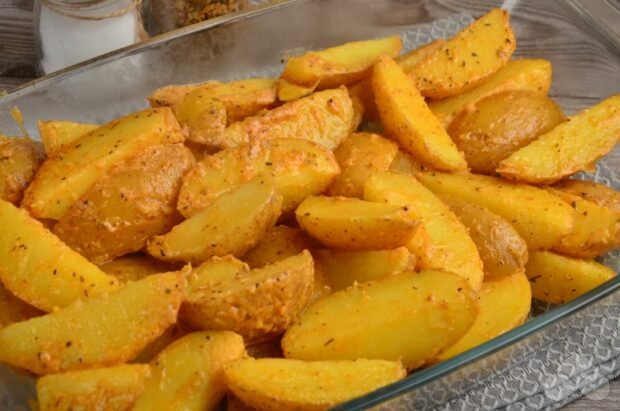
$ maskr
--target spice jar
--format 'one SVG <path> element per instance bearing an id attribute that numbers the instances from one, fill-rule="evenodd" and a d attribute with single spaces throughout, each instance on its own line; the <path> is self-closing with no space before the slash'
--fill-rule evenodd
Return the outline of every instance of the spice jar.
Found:
<path id="1" fill-rule="evenodd" d="M 43 72 L 47 74 L 116 49 L 130 45 L 140 40 L 144 35 L 140 13 L 141 0 L 41 0 L 38 4 L 38 40 L 40 65 Z"/>

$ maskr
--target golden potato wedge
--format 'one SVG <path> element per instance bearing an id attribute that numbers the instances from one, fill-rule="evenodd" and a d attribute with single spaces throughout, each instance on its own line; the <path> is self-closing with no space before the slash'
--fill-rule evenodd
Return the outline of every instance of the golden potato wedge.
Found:
<path id="1" fill-rule="evenodd" d="M 198 87 L 206 87 L 208 86 L 217 87 L 220 83 L 216 81 L 205 81 L 207 82 L 178 85 L 169 85 L 157 89 L 150 95 L 147 98 L 151 107 L 155 108 L 162 107 L 172 107 L 179 103 L 183 98 Z"/>
<path id="2" fill-rule="evenodd" d="M 557 126 L 547 133 L 542 135 L 536 140 L 518 150 L 500 162 L 496 172 L 509 179 L 535 184 L 545 184 L 552 183 L 577 172 L 588 169 L 594 162 L 612 150 L 620 139 L 620 94 L 609 98 L 586 110 L 574 116 L 568 121 Z"/>
<path id="3" fill-rule="evenodd" d="M 224 150 L 206 158 L 196 165 L 183 179 L 177 206 L 180 213 L 189 218 L 207 207 L 218 197 L 259 175 L 271 175 L 276 186 L 276 191 L 283 196 L 282 213 L 287 214 L 293 211 L 307 196 L 321 193 L 329 186 L 341 170 L 332 152 L 323 146 L 310 141 L 290 138 L 260 141 L 255 145 Z"/>
<path id="4" fill-rule="evenodd" d="M 435 40 L 416 48 L 402 55 L 396 57 L 395 60 L 406 73 L 410 73 L 416 65 L 441 48 L 445 46 L 446 42 L 444 39 L 437 39 Z"/>
<path id="5" fill-rule="evenodd" d="M 604 207 L 567 192 L 548 187 L 548 191 L 570 204 L 575 210 L 575 222 L 571 233 L 563 237 L 552 247 L 553 251 L 575 257 L 592 258 L 603 254 L 615 248 L 620 246 L 620 212 Z"/>
<path id="6" fill-rule="evenodd" d="M 442 352 L 437 359 L 441 361 L 448 359 L 488 341 L 522 324 L 527 319 L 531 307 L 532 293 L 528 279 L 523 272 L 506 276 L 483 284 L 478 297 L 479 305 L 479 313 L 473 325 L 459 341 Z"/>
<path id="7" fill-rule="evenodd" d="M 38 125 L 39 133 L 48 157 L 54 156 L 57 152 L 66 147 L 84 135 L 101 126 L 94 124 L 82 123 L 70 121 L 56 120 L 46 120 L 48 121 L 39 120 Z"/>
<path id="8" fill-rule="evenodd" d="M 31 318 L 42 315 L 44 313 L 16 297 L 2 285 L 0 285 L 0 329 L 17 322 L 25 321 Z"/>
<path id="9" fill-rule="evenodd" d="M 141 395 L 145 387 L 144 381 L 150 374 L 149 366 L 145 364 L 135 364 L 131 365 L 120 365 L 112 367 L 68 372 L 59 374 L 47 375 L 39 379 L 36 384 L 38 405 L 38 411 L 93 410 L 127 410 L 132 409 L 137 397 Z"/>
<path id="10" fill-rule="evenodd" d="M 229 390 L 244 403 L 261 410 L 278 411 L 292 410 L 307 411 L 325 410 L 345 401 L 358 397 L 406 377 L 406 371 L 398 361 L 390 361 L 359 359 L 355 361 L 304 361 L 285 359 L 260 359 L 246 358 L 229 363 L 225 367 L 225 374 Z"/>
<path id="11" fill-rule="evenodd" d="M 407 248 L 416 256 L 416 263 L 419 269 L 447 271 L 454 273 L 466 279 L 474 291 L 479 290 L 484 276 L 482 263 L 476 246 L 465 227 L 443 202 L 413 177 L 404 174 L 394 173 L 382 173 L 371 177 L 366 184 L 364 195 L 365 200 L 389 204 L 406 208 L 410 219 L 421 222 L 420 228 L 407 244 Z"/>
<path id="12" fill-rule="evenodd" d="M 403 150 L 414 156 L 415 159 L 429 166 L 440 170 L 451 171 L 465 170 L 467 166 L 464 158 L 437 119 L 431 112 L 414 83 L 392 59 L 384 55 L 380 57 L 374 67 L 372 79 L 373 89 L 381 120 L 388 136 L 397 141 Z"/>
<path id="13" fill-rule="evenodd" d="M 262 140 L 284 138 L 293 138 L 309 140 L 322 145 L 331 150 L 335 149 L 349 134 L 352 122 L 353 114 L 352 102 L 345 87 L 318 92 L 306 97 L 290 102 L 271 110 L 232 124 L 224 132 L 221 139 L 214 139 L 207 144 L 218 149 L 230 148 Z"/>
<path id="14" fill-rule="evenodd" d="M 417 172 L 425 170 L 425 167 L 418 162 L 409 154 L 401 150 L 398 150 L 388 170 L 388 171 L 400 173 L 409 175 L 414 176 Z"/>
<path id="15" fill-rule="evenodd" d="M 260 268 L 264 266 L 298 254 L 305 250 L 309 250 L 314 248 L 314 243 L 304 232 L 297 228 L 294 228 L 283 225 L 276 225 L 267 231 L 256 246 L 245 254 L 242 259 L 252 268 Z"/>
<path id="16" fill-rule="evenodd" d="M 316 196 L 306 198 L 296 210 L 296 218 L 301 228 L 311 236 L 327 247 L 354 250 L 371 250 L 396 248 L 406 244 L 418 228 L 418 224 L 408 216 L 407 211 L 401 206 L 375 203 L 353 198 Z"/>
<path id="17" fill-rule="evenodd" d="M 391 276 L 398 275 L 406 271 L 413 272 L 415 268 L 415 256 L 410 253 L 405 246 L 390 250 L 378 250 L 350 251 L 323 249 L 316 250 L 313 254 L 322 268 L 322 272 L 326 282 L 334 292 L 342 290 L 357 283 L 380 280 Z"/>
<path id="18" fill-rule="evenodd" d="M 278 100 L 285 102 L 292 101 L 309 95 L 313 93 L 318 85 L 318 81 L 310 85 L 303 85 L 292 82 L 281 77 L 278 81 Z"/>
<path id="19" fill-rule="evenodd" d="M 44 374 L 115 365 L 122 363 L 134 357 L 150 342 L 164 332 L 167 327 L 176 321 L 177 313 L 185 292 L 187 269 L 176 272 L 154 275 L 137 282 L 130 283 L 118 290 L 109 294 L 104 294 L 85 301 L 78 301 L 65 308 L 46 315 L 11 325 L 0 330 L 0 361 L 26 369 L 36 374 Z"/>
<path id="20" fill-rule="evenodd" d="M 148 344 L 146 346 L 142 351 L 131 360 L 132 363 L 149 363 L 162 351 L 171 344 L 186 335 L 190 332 L 189 328 L 181 322 L 177 322 L 170 326 L 159 336 Z"/>
<path id="21" fill-rule="evenodd" d="M 494 174 L 500 162 L 514 152 L 535 140 L 540 135 L 546 133 L 565 120 L 563 113 L 557 104 L 544 94 L 529 90 L 512 90 L 493 94 L 478 101 L 472 110 L 463 110 L 453 121 L 448 129 L 449 134 L 463 153 L 472 172 L 484 174 Z"/>
<path id="22" fill-rule="evenodd" d="M 199 411 L 216 409 L 226 392 L 224 367 L 229 362 L 246 356 L 243 340 L 239 335 L 228 331 L 193 332 L 178 340 L 162 351 L 151 363 L 151 369 L 152 375 L 146 380 L 144 392 L 137 400 L 132 411 L 172 410 Z"/>
<path id="23" fill-rule="evenodd" d="M 415 80 L 420 93 L 426 97 L 438 99 L 454 96 L 471 89 L 476 86 L 505 65 L 509 60 L 516 47 L 516 41 L 509 22 L 509 15 L 506 10 L 498 9 L 493 9 L 431 52 L 421 61 L 412 67 L 409 73 Z"/>
<path id="24" fill-rule="evenodd" d="M 544 249 L 548 249 L 557 243 L 561 237 L 570 233 L 574 223 L 574 211 L 570 205 L 542 189 L 508 182 L 502 179 L 486 176 L 471 174 L 451 174 L 422 172 L 416 176 L 422 183 L 432 191 L 439 194 L 447 194 L 481 206 L 505 219 L 513 226 L 528 245 L 528 250 L 533 251 Z"/>
<path id="25" fill-rule="evenodd" d="M 418 368 L 433 358 L 443 349 L 457 342 L 473 324 L 477 314 L 477 305 L 475 295 L 464 278 L 451 273 L 426 271 L 418 273 L 405 273 L 379 281 L 365 283 L 327 296 L 308 307 L 299 320 L 287 330 L 281 343 L 285 357 L 312 361 L 365 358 L 372 359 L 401 360 L 408 369 Z"/>
<path id="26" fill-rule="evenodd" d="M 531 286 L 533 298 L 553 304 L 562 304 L 572 300 L 594 289 L 617 275 L 613 270 L 593 260 L 571 258 L 546 251 L 531 253 L 526 268 L 526 273 Z"/>
<path id="27" fill-rule="evenodd" d="M 74 202 L 82 196 L 96 181 L 118 163 L 133 156 L 146 147 L 161 144 L 182 143 L 184 138 L 177 122 L 169 107 L 144 110 L 113 121 L 88 133 L 63 149 L 45 162 L 26 191 L 22 205 L 36 218 L 60 219 Z"/>
<path id="28" fill-rule="evenodd" d="M 245 267 L 235 271 L 235 263 L 220 260 L 208 261 L 195 270 L 190 280 L 188 296 L 181 309 L 181 318 L 195 328 L 209 330 L 229 330 L 239 333 L 247 341 L 262 341 L 281 335 L 297 318 L 308 302 L 313 291 L 314 266 L 312 257 L 308 251 L 303 251 L 297 255 L 289 257 L 259 269 L 249 270 Z"/>
<path id="29" fill-rule="evenodd" d="M 494 280 L 513 275 L 523 272 L 528 256 L 527 244 L 512 225 L 503 218 L 481 206 L 449 195 L 439 194 L 438 196 L 450 209 L 467 229 L 469 234 L 476 246 L 483 264 L 484 280 Z"/>
<path id="30" fill-rule="evenodd" d="M 509 62 L 503 67 L 486 79 L 477 87 L 452 97 L 437 101 L 430 102 L 429 107 L 433 113 L 437 117 L 444 128 L 448 128 L 456 115 L 464 110 L 475 106 L 478 101 L 493 94 L 508 90 L 528 90 L 547 94 L 551 85 L 552 69 L 550 61 L 539 59 L 517 59 Z"/>
<path id="31" fill-rule="evenodd" d="M 553 188 L 575 195 L 579 196 L 583 199 L 603 207 L 608 208 L 620 214 L 620 192 L 601 184 L 590 181 L 580 180 L 563 180 L 553 185 Z"/>
<path id="32" fill-rule="evenodd" d="M 388 170 L 398 151 L 397 144 L 377 134 L 364 132 L 351 134 L 334 152 L 337 161 L 340 166 L 341 172 L 335 179 L 327 191 L 328 195 L 363 198 L 364 183 L 371 175 Z"/>
<path id="33" fill-rule="evenodd" d="M 185 261 L 195 263 L 203 262 L 214 256 L 221 256 L 229 254 L 240 256 L 256 245 L 267 230 L 274 225 L 281 212 L 282 196 L 276 192 L 275 184 L 270 178 L 256 177 L 219 197 L 206 209 L 177 225 L 169 232 L 163 235 L 153 237 L 146 246 L 149 254 L 163 261 Z"/>
<path id="34" fill-rule="evenodd" d="M 39 222 L 31 218 L 25 210 L 19 209 L 0 199 L 0 282 L 17 297 L 42 310 L 47 311 L 65 307 L 79 298 L 86 298 L 114 290 L 120 285 L 114 277 L 106 274 L 79 254 L 71 249 L 50 232 Z"/>
<path id="35" fill-rule="evenodd" d="M 133 254 L 121 257 L 100 266 L 98 267 L 105 273 L 112 276 L 122 283 L 138 281 L 150 275 L 155 274 L 172 271 L 175 267 L 161 261 L 157 260 L 150 256 L 142 254 Z"/>
<path id="36" fill-rule="evenodd" d="M 392 36 L 380 39 L 352 42 L 318 51 L 310 51 L 301 56 L 289 58 L 283 71 L 281 77 L 291 83 L 306 86 L 311 86 L 316 84 L 319 89 L 335 88 L 342 85 L 348 85 L 359 81 L 368 76 L 373 65 L 382 53 L 393 57 L 397 55 L 402 47 L 402 42 L 399 36 Z"/>
<path id="37" fill-rule="evenodd" d="M 207 144 L 214 139 L 219 139 L 226 126 L 234 122 L 256 114 L 262 110 L 274 107 L 276 102 L 276 80 L 258 78 L 256 79 L 248 79 L 224 83 L 211 82 L 204 85 L 198 86 L 182 98 L 174 107 L 175 115 L 182 126 L 187 127 L 189 140 L 198 143 Z"/>
<path id="38" fill-rule="evenodd" d="M 194 166 L 194 159 L 190 151 L 181 144 L 163 144 L 146 148 L 135 155 L 111 168 L 108 173 L 97 180 L 67 211 L 53 228 L 54 233 L 69 246 L 96 264 L 102 264 L 120 256 L 139 251 L 143 248 L 150 237 L 169 231 L 180 219 L 175 207 L 183 176 Z"/>
<path id="39" fill-rule="evenodd" d="M 41 144 L 27 138 L 7 138 L 0 138 L 0 199 L 10 202 L 15 205 L 19 205 L 23 197 L 24 191 L 35 175 L 45 158 Z"/>

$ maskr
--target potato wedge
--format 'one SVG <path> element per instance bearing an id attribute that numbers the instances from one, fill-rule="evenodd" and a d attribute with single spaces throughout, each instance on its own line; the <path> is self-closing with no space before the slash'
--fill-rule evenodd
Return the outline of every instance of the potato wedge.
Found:
<path id="1" fill-rule="evenodd" d="M 324 278 L 334 292 L 342 290 L 357 283 L 381 280 L 408 271 L 412 273 L 415 269 L 415 256 L 409 252 L 405 246 L 389 250 L 348 251 L 324 249 L 316 250 L 313 254 L 322 268 Z"/>
<path id="2" fill-rule="evenodd" d="M 85 301 L 78 301 L 65 308 L 46 315 L 11 325 L 0 330 L 0 361 L 26 369 L 36 374 L 44 374 L 115 365 L 131 359 L 175 321 L 185 290 L 187 269 L 176 272 L 154 275 L 137 282 L 131 283 L 112 293 L 101 295 Z"/>
<path id="3" fill-rule="evenodd" d="M 66 147 L 84 135 L 101 126 L 94 124 L 82 123 L 70 121 L 56 120 L 46 120 L 48 121 L 39 120 L 38 125 L 39 133 L 48 157 L 52 157 L 59 151 Z"/>
<path id="4" fill-rule="evenodd" d="M 410 74 L 415 80 L 420 93 L 426 97 L 438 99 L 454 96 L 471 89 L 479 84 L 506 64 L 509 60 L 516 47 L 516 41 L 509 22 L 509 15 L 506 10 L 498 9 L 493 9 L 453 37 L 449 39 L 411 69 Z"/>
<path id="5" fill-rule="evenodd" d="M 483 284 L 478 297 L 479 305 L 479 313 L 473 325 L 459 341 L 442 352 L 437 359 L 441 361 L 448 359 L 488 341 L 524 323 L 528 316 L 531 307 L 532 293 L 528 279 L 523 272 L 506 276 Z"/>
<path id="6" fill-rule="evenodd" d="M 237 148 L 224 150 L 206 158 L 199 163 L 184 177 L 177 205 L 179 212 L 188 218 L 203 210 L 222 194 L 228 192 L 258 175 L 271 175 L 276 186 L 276 191 L 283 196 L 282 212 L 286 214 L 292 212 L 307 196 L 321 193 L 329 186 L 341 170 L 332 152 L 325 147 L 307 140 L 289 139 L 264 140 L 252 146 L 242 146 Z"/>
<path id="7" fill-rule="evenodd" d="M 477 305 L 475 295 L 464 278 L 451 273 L 426 271 L 418 273 L 405 273 L 379 281 L 366 283 L 330 295 L 312 304 L 295 324 L 288 329 L 281 341 L 285 357 L 312 361 L 365 358 L 372 359 L 401 360 L 408 369 L 418 368 L 433 358 L 443 349 L 457 342 L 473 324 L 477 314 Z"/>
<path id="8" fill-rule="evenodd" d="M 149 147 L 111 168 L 108 173 L 97 180 L 68 210 L 53 228 L 54 233 L 69 246 L 96 264 L 102 264 L 120 256 L 141 250 L 150 237 L 169 231 L 180 219 L 176 211 L 176 204 L 183 177 L 194 165 L 194 159 L 190 151 L 181 144 L 164 144 Z"/>
<path id="9" fill-rule="evenodd" d="M 445 204 L 413 177 L 397 173 L 382 173 L 374 176 L 368 180 L 365 189 L 364 198 L 369 201 L 373 201 L 403 207 L 407 210 L 409 218 L 420 222 L 421 226 L 407 244 L 407 248 L 416 256 L 416 263 L 419 269 L 448 271 L 456 274 L 466 279 L 474 291 L 479 290 L 484 276 L 482 262 L 475 244 L 464 226 Z"/>
<path id="10" fill-rule="evenodd" d="M 564 114 L 556 103 L 544 94 L 529 90 L 512 90 L 493 94 L 478 101 L 473 109 L 463 111 L 454 119 L 447 131 L 458 147 L 463 153 L 472 172 L 484 174 L 494 174 L 500 162 L 514 152 L 535 140 L 540 135 L 546 133 L 565 120 Z"/>
<path id="11" fill-rule="evenodd" d="M 322 145 L 331 150 L 335 149 L 349 134 L 352 122 L 353 114 L 352 102 L 345 88 L 340 88 L 318 92 L 306 97 L 285 104 L 276 108 L 230 125 L 225 131 L 221 139 L 215 139 L 207 143 L 213 147 L 222 149 L 235 147 L 253 142 L 270 139 L 285 138 L 293 138 L 309 140 Z"/>
<path id="12" fill-rule="evenodd" d="M 613 270 L 592 260 L 578 259 L 563 256 L 546 251 L 531 253 L 526 268 L 526 274 L 530 282 L 533 298 L 553 304 L 562 304 L 572 300 L 594 289 L 617 275 Z"/>
<path id="13" fill-rule="evenodd" d="M 155 259 L 150 256 L 142 254 L 133 254 L 118 258 L 98 267 L 105 273 L 112 276 L 122 283 L 138 281 L 148 276 L 155 274 L 172 271 L 175 267 Z"/>
<path id="14" fill-rule="evenodd" d="M 317 196 L 306 198 L 296 210 L 296 218 L 301 228 L 311 236 L 327 247 L 354 250 L 371 250 L 396 248 L 405 245 L 417 229 L 418 223 L 408 217 L 407 212 L 402 206 L 375 203 L 354 198 Z"/>
<path id="15" fill-rule="evenodd" d="M 574 211 L 570 205 L 542 189 L 525 185 L 514 184 L 498 178 L 473 174 L 464 175 L 422 172 L 416 176 L 422 183 L 432 191 L 439 194 L 447 194 L 484 207 L 510 222 L 527 244 L 530 251 L 548 249 L 558 242 L 561 237 L 570 233 L 574 223 Z"/>
<path id="16" fill-rule="evenodd" d="M 565 177 L 589 168 L 594 162 L 612 150 L 620 140 L 620 94 L 609 98 L 586 110 L 574 116 L 570 120 L 559 125 L 529 144 L 515 152 L 501 162 L 497 170 L 501 175 L 509 179 L 536 184 L 546 184 L 555 182 Z"/>
<path id="17" fill-rule="evenodd" d="M 318 85 L 318 81 L 308 86 L 294 83 L 290 81 L 283 78 L 278 79 L 278 100 L 285 102 L 296 100 L 303 97 L 307 96 L 313 93 Z"/>
<path id="18" fill-rule="evenodd" d="M 310 362 L 286 359 L 259 359 L 247 358 L 232 362 L 225 366 L 225 373 L 228 389 L 244 403 L 261 410 L 278 411 L 290 410 L 309 411 L 325 410 L 345 401 L 355 398 L 406 377 L 406 372 L 398 361 L 371 360 L 361 359 L 354 361 L 314 361 Z"/>
<path id="19" fill-rule="evenodd" d="M 188 84 L 176 85 L 175 84 L 162 87 L 157 89 L 150 95 L 147 98 L 151 107 L 155 108 L 164 107 L 172 107 L 179 103 L 182 99 L 197 88 L 210 86 L 214 88 L 218 86 L 220 83 L 216 81 L 207 81 L 205 82 Z"/>
<path id="20" fill-rule="evenodd" d="M 29 319 L 43 314 L 44 313 L 16 297 L 2 285 L 0 285 L 0 329 L 17 322 L 25 321 Z"/>
<path id="21" fill-rule="evenodd" d="M 374 66 L 372 81 L 373 89 L 381 120 L 388 136 L 397 141 L 403 150 L 414 156 L 415 159 L 429 166 L 440 170 L 451 171 L 465 170 L 467 166 L 464 158 L 436 118 L 431 112 L 414 83 L 392 59 L 383 55 Z"/>
<path id="22" fill-rule="evenodd" d="M 216 409 L 226 392 L 224 372 L 224 367 L 228 362 L 246 356 L 245 349 L 242 338 L 237 334 L 227 331 L 212 331 L 191 333 L 178 340 L 162 351 L 151 363 L 152 376 L 146 380 L 144 393 L 137 399 L 132 411 L 171 410 L 200 411 Z"/>
<path id="23" fill-rule="evenodd" d="M 60 219 L 75 202 L 101 177 L 115 165 L 133 156 L 146 147 L 161 144 L 181 143 L 184 139 L 180 128 L 169 107 L 145 110 L 113 121 L 88 133 L 63 149 L 52 158 L 45 162 L 26 191 L 22 205 L 36 218 Z"/>
<path id="24" fill-rule="evenodd" d="M 174 107 L 175 115 L 182 126 L 187 127 L 189 140 L 197 143 L 208 144 L 211 140 L 220 138 L 226 126 L 234 122 L 256 114 L 260 111 L 274 107 L 276 102 L 276 80 L 258 78 L 256 79 L 248 79 L 224 83 L 211 82 L 201 86 L 197 86 L 180 100 Z"/>
<path id="25" fill-rule="evenodd" d="M 23 197 L 24 191 L 35 175 L 45 158 L 41 144 L 27 138 L 4 138 L 0 133 L 0 200 L 4 200 L 10 202 L 15 205 L 19 205 Z"/>
<path id="26" fill-rule="evenodd" d="M 402 55 L 396 57 L 395 60 L 406 73 L 410 73 L 416 65 L 434 53 L 446 44 L 446 40 L 442 39 L 437 39 L 426 44 L 416 48 Z"/>
<path id="27" fill-rule="evenodd" d="M 418 162 L 409 154 L 399 149 L 390 165 L 390 166 L 388 171 L 400 173 L 409 175 L 414 176 L 417 172 L 425 170 L 425 167 Z"/>
<path id="28" fill-rule="evenodd" d="M 235 271 L 234 264 L 229 262 L 227 267 L 222 267 L 222 260 L 208 261 L 195 270 L 190 281 L 188 295 L 181 310 L 181 318 L 195 328 L 209 330 L 229 330 L 239 333 L 247 341 L 262 341 L 281 335 L 297 318 L 308 302 L 313 291 L 314 268 L 313 259 L 308 251 L 304 251 L 297 255 L 289 257 L 259 269 L 250 270 L 246 268 Z"/>
<path id="29" fill-rule="evenodd" d="M 203 262 L 214 256 L 221 256 L 229 254 L 240 256 L 256 245 L 267 230 L 274 225 L 281 212 L 282 196 L 276 192 L 275 184 L 269 178 L 257 177 L 219 197 L 206 209 L 177 225 L 169 232 L 163 235 L 152 237 L 147 246 L 148 253 L 161 261 L 185 261 L 195 263 Z"/>
<path id="30" fill-rule="evenodd" d="M 583 199 L 603 207 L 608 208 L 620 214 L 620 192 L 601 184 L 590 181 L 580 180 L 563 180 L 553 185 L 553 188 L 575 195 L 579 196 Z"/>
<path id="31" fill-rule="evenodd" d="M 150 374 L 149 366 L 145 364 L 135 364 L 131 365 L 121 365 L 112 367 L 68 372 L 44 376 L 38 380 L 36 385 L 37 391 L 38 411 L 89 410 L 128 410 L 132 408 L 136 399 L 144 390 L 145 386 L 144 381 Z"/>
<path id="32" fill-rule="evenodd" d="M 120 285 L 114 277 L 107 275 L 79 254 L 71 249 L 50 232 L 39 222 L 31 218 L 25 210 L 19 209 L 0 199 L 0 266 L 0 282 L 17 297 L 42 310 L 47 311 L 65 307 L 79 298 L 86 298 L 114 290 Z"/>
<path id="33" fill-rule="evenodd" d="M 180 322 L 176 322 L 176 323 L 168 327 L 164 332 L 151 342 L 137 355 L 130 361 L 133 363 L 149 363 L 162 351 L 171 344 L 186 335 L 190 332 L 189 327 Z"/>
<path id="34" fill-rule="evenodd" d="M 360 112 L 363 120 L 370 122 L 376 122 L 380 121 L 380 118 L 374 95 L 372 83 L 372 75 L 359 82 L 347 88 L 353 103 L 354 112 Z"/>
<path id="35" fill-rule="evenodd" d="M 503 67 L 486 79 L 477 87 L 452 97 L 437 101 L 430 102 L 429 107 L 433 113 L 437 117 L 444 128 L 448 128 L 456 115 L 462 111 L 475 106 L 478 101 L 493 94 L 508 90 L 528 90 L 547 94 L 551 85 L 552 69 L 550 61 L 539 59 L 518 59 L 509 62 Z"/>
<path id="36" fill-rule="evenodd" d="M 402 47 L 402 42 L 399 36 L 393 36 L 380 39 L 352 42 L 318 51 L 310 51 L 301 56 L 289 58 L 283 71 L 281 77 L 291 83 L 306 86 L 311 86 L 316 84 L 319 89 L 335 88 L 342 85 L 348 85 L 359 81 L 368 76 L 373 65 L 381 54 L 386 54 L 392 57 L 396 56 Z"/>
<path id="37" fill-rule="evenodd" d="M 620 246 L 620 212 L 601 206 L 570 193 L 549 187 L 547 190 L 571 205 L 575 210 L 575 222 L 571 233 L 561 238 L 559 242 L 552 247 L 552 251 L 571 256 L 585 258 L 592 258 L 603 254 Z"/>
<path id="38" fill-rule="evenodd" d="M 364 132 L 360 133 L 353 133 L 333 152 L 340 166 L 341 172 L 335 179 L 327 191 L 328 195 L 363 198 L 364 183 L 371 175 L 388 170 L 398 151 L 397 144 L 377 134 Z"/>
<path id="39" fill-rule="evenodd" d="M 260 268 L 300 253 L 304 250 L 309 250 L 314 248 L 314 243 L 304 232 L 299 229 L 283 225 L 276 225 L 267 231 L 258 244 L 244 255 L 242 259 L 252 268 Z"/>
<path id="40" fill-rule="evenodd" d="M 523 272 L 528 256 L 527 244 L 512 225 L 503 218 L 483 207 L 455 197 L 440 194 L 438 196 L 450 209 L 467 229 L 469 234 L 476 246 L 483 264 L 484 280 L 496 280 Z"/>

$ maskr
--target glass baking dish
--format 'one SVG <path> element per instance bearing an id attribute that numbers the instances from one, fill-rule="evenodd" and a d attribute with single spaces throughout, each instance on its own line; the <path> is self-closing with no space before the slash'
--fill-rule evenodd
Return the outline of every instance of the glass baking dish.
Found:
<path id="1" fill-rule="evenodd" d="M 613 2 L 511 0 L 499 1 L 453 0 L 292 0 L 263 6 L 250 11 L 237 13 L 172 32 L 72 67 L 26 84 L 0 99 L 0 131 L 9 134 L 19 133 L 9 114 L 10 107 L 19 106 L 24 113 L 26 129 L 35 137 L 37 119 L 66 119 L 87 122 L 103 122 L 146 106 L 145 97 L 157 88 L 168 84 L 197 82 L 210 79 L 229 80 L 253 76 L 277 76 L 283 65 L 283 57 L 309 49 L 325 47 L 353 40 L 373 38 L 391 34 L 402 34 L 407 50 L 426 43 L 434 38 L 450 36 L 492 7 L 503 7 L 510 10 L 518 42 L 516 57 L 541 57 L 553 62 L 554 78 L 551 94 L 569 115 L 620 90 L 620 12 Z M 447 361 L 414 373 L 404 380 L 342 405 L 338 409 L 364 409 L 375 406 L 386 409 L 429 409 L 448 402 L 470 387 L 515 364 L 518 359 L 544 349 L 552 341 L 579 332 L 585 319 L 601 315 L 620 303 L 620 277 L 616 277 L 588 294 L 562 306 L 538 308 L 528 322 L 514 330 Z M 0 410 L 29 410 L 28 401 L 34 398 L 33 380 L 0 366 Z M 600 162 L 596 172 L 582 177 L 595 179 L 619 189 L 618 172 L 620 149 L 616 150 Z M 606 264 L 619 271 L 618 251 L 604 258 Z"/>

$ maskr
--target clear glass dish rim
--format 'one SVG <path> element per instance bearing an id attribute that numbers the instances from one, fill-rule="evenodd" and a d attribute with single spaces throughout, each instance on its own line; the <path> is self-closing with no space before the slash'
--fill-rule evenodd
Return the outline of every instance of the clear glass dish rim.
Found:
<path id="1" fill-rule="evenodd" d="M 414 373 L 402 380 L 337 406 L 332 410 L 362 410 L 376 405 L 423 386 L 459 369 L 469 363 L 481 360 L 555 323 L 564 319 L 590 305 L 596 303 L 620 290 L 620 276 L 616 276 L 602 285 L 570 302 L 557 307 L 528 321 L 522 325 L 483 344 L 450 359 Z M 0 99 L 4 103 L 18 97 L 34 88 L 44 88 L 50 84 L 97 67 L 111 61 L 137 54 L 144 50 L 179 38 L 227 24 L 234 23 L 287 7 L 317 0 L 276 0 L 272 3 L 256 7 L 250 10 L 236 12 L 156 36 L 146 41 L 116 50 L 74 65 L 26 83 L 12 90 Z"/>

